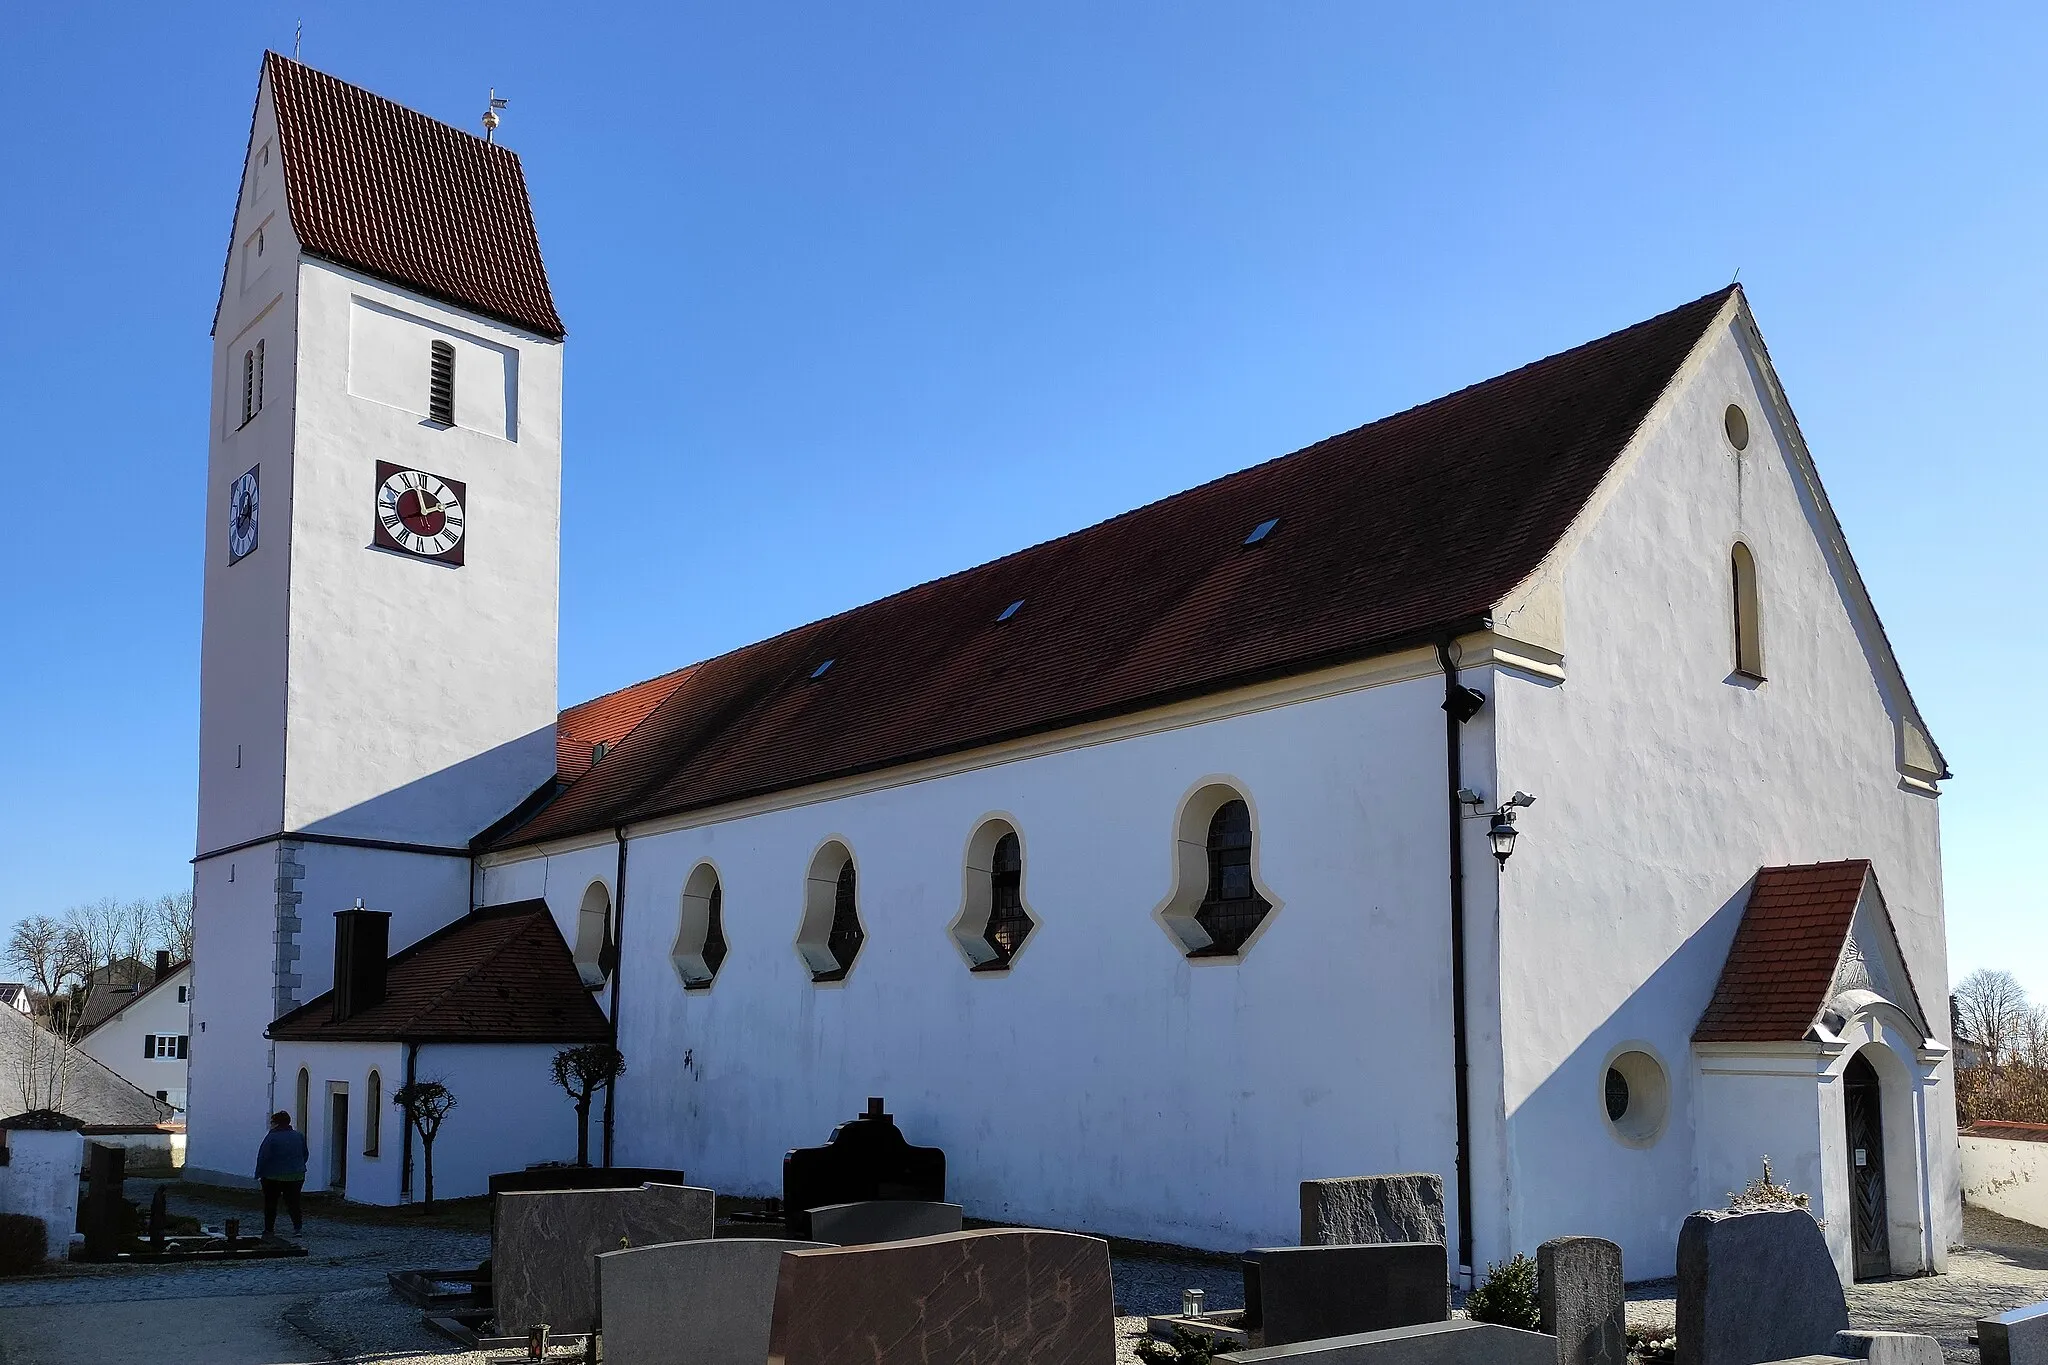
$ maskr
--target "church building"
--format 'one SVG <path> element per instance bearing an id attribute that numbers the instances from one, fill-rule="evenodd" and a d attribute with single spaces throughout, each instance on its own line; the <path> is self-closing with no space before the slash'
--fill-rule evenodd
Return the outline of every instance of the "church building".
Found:
<path id="1" fill-rule="evenodd" d="M 488 1173 L 576 1155 L 574 1112 L 548 1073 L 558 1047 L 614 1039 L 630 1066 L 592 1134 L 593 1159 L 677 1169 L 728 1194 L 779 1194 L 781 1159 L 883 1095 L 911 1141 L 947 1150 L 949 1193 L 972 1217 L 1231 1250 L 1293 1241 L 1301 1179 L 1418 1170 L 1443 1175 L 1453 1265 L 1478 1268 L 1566 1233 L 1619 1241 L 1631 1279 L 1671 1273 L 1679 1224 L 1760 1172 L 1810 1195 L 1843 1278 L 1939 1270 L 1961 1224 L 1937 804 L 1946 768 L 1905 682 L 1738 286 L 1440 398 L 1071 534 L 562 710 L 556 693 L 563 337 L 519 160 L 512 152 L 272 53 L 264 61 L 214 331 L 187 1175 L 243 1181 L 268 1110 L 293 1109 L 315 1152 L 311 1184 L 379 1204 L 421 1198 L 420 1154 L 389 1096 L 409 1079 L 442 1079 L 458 1097 L 434 1151 L 437 1196 L 481 1193 Z"/>

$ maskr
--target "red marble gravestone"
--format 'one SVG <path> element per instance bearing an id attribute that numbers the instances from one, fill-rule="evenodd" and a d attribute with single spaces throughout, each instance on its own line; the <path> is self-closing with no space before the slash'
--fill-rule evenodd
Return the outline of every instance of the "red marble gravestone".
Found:
<path id="1" fill-rule="evenodd" d="M 992 1229 L 865 1246 L 786 1253 L 779 1266 L 768 1365 L 1113 1365 L 1115 1357 L 1114 1316 L 1108 1246 L 1102 1239 L 1051 1231 Z"/>

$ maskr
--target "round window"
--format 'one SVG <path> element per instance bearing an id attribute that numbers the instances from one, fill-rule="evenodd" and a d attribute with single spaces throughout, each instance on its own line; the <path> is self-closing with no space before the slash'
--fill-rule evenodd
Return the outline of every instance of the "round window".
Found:
<path id="1" fill-rule="evenodd" d="M 1669 1089 L 1665 1069 L 1654 1055 L 1639 1049 L 1624 1049 L 1611 1058 L 1604 1072 L 1602 1100 L 1609 1127 L 1618 1139 L 1631 1146 L 1653 1145 L 1663 1132 L 1668 1112 Z"/>
<path id="2" fill-rule="evenodd" d="M 1724 416 L 1724 427 L 1728 439 L 1737 451 L 1745 450 L 1750 437 L 1749 424 L 1746 414 L 1740 406 L 1732 403 L 1727 407 Z"/>

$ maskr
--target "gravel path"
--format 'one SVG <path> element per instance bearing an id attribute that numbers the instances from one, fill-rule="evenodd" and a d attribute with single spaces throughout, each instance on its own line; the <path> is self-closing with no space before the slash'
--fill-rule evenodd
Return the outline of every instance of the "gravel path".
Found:
<path id="1" fill-rule="evenodd" d="M 310 1208 L 303 1240 L 308 1258 L 233 1264 L 113 1267 L 72 1264 L 41 1276 L 0 1282 L 0 1365 L 103 1360 L 100 1347 L 115 1345 L 117 1321 L 159 1318 L 164 1310 L 131 1311 L 120 1306 L 155 1300 L 191 1300 L 180 1316 L 199 1324 L 242 1325 L 244 1346 L 232 1350 L 225 1334 L 212 1359 L 262 1365 L 285 1361 L 487 1365 L 481 1354 L 462 1352 L 423 1327 L 419 1311 L 389 1292 L 387 1270 L 473 1265 L 488 1254 L 488 1235 L 474 1226 L 431 1226 L 352 1210 L 338 1217 L 316 1205 Z M 1973 1208 L 1964 1211 L 1965 1248 L 1951 1252 L 1945 1276 L 1856 1285 L 1848 1293 L 1851 1321 L 1858 1326 L 1935 1334 L 1952 1362 L 1976 1361 L 1968 1336 L 1977 1317 L 2048 1298 L 2048 1232 Z M 1144 1335 L 1144 1315 L 1177 1309 L 1183 1288 L 1204 1288 L 1211 1307 L 1237 1307 L 1243 1298 L 1239 1270 L 1228 1258 L 1119 1244 L 1112 1260 L 1118 1307 L 1119 1365 L 1136 1365 L 1135 1345 Z M 248 1198 L 171 1185 L 170 1208 L 212 1225 L 235 1215 L 253 1230 L 261 1223 Z M 1630 1323 L 1669 1323 L 1675 1318 L 1674 1283 L 1667 1281 L 1631 1287 Z"/>

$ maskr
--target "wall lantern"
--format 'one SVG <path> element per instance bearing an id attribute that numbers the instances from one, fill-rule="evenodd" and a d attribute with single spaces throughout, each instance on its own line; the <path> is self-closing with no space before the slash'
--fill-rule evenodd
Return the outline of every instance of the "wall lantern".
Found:
<path id="1" fill-rule="evenodd" d="M 1458 802 L 1473 808 L 1468 818 L 1489 818 L 1488 836 L 1493 855 L 1502 868 L 1513 853 L 1518 833 L 1515 825 L 1516 809 L 1534 805 L 1535 796 L 1519 790 L 1498 808 L 1490 812 L 1481 811 L 1485 799 L 1471 789 L 1461 788 L 1456 795 Z"/>

